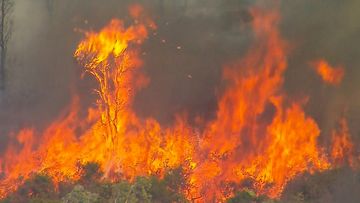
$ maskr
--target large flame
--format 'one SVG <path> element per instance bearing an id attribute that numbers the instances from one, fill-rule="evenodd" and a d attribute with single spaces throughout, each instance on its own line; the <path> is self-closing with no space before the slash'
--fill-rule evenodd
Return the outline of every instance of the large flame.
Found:
<path id="1" fill-rule="evenodd" d="M 307 171 L 323 170 L 330 167 L 329 163 L 322 153 L 322 149 L 318 147 L 317 141 L 320 131 L 315 121 L 303 112 L 301 103 L 290 102 L 286 106 L 286 97 L 281 89 L 283 82 L 283 74 L 287 66 L 286 58 L 287 54 L 285 41 L 280 38 L 280 34 L 276 28 L 279 20 L 279 14 L 273 11 L 265 12 L 253 9 L 252 13 L 254 17 L 253 28 L 255 36 L 255 43 L 245 57 L 237 63 L 225 69 L 224 75 L 230 84 L 219 100 L 217 118 L 209 124 L 204 136 L 204 147 L 206 154 L 192 180 L 195 185 L 206 190 L 206 197 L 221 196 L 220 185 L 224 182 L 232 182 L 239 183 L 248 179 L 253 181 L 253 185 L 259 193 L 265 193 L 274 197 L 280 194 L 286 182 L 298 174 Z M 208 172 L 205 179 L 203 174 Z M 204 179 L 209 181 L 205 183 Z"/>
<path id="2" fill-rule="evenodd" d="M 130 180 L 137 176 L 154 174 L 161 176 L 167 170 L 181 166 L 189 173 L 188 181 L 189 187 L 186 194 L 189 199 L 205 202 L 214 200 L 221 201 L 233 194 L 233 189 L 245 187 L 244 182 L 250 181 L 250 185 L 257 193 L 278 197 L 289 180 L 305 171 L 312 172 L 328 169 L 350 154 L 351 145 L 345 120 L 341 125 L 341 133 L 333 133 L 333 147 L 330 158 L 316 141 L 321 131 L 314 119 L 304 113 L 303 108 L 304 103 L 293 101 L 287 97 L 282 89 L 284 73 L 287 67 L 287 44 L 281 37 L 277 27 L 280 17 L 277 11 L 267 11 L 255 8 L 251 11 L 254 18 L 252 25 L 254 33 L 254 42 L 245 58 L 224 68 L 224 78 L 227 83 L 226 89 L 219 98 L 216 117 L 207 123 L 201 132 L 187 123 L 186 118 L 179 116 L 172 127 L 165 128 L 153 118 L 139 118 L 132 109 L 132 103 L 136 91 L 147 83 L 148 79 L 140 73 L 141 61 L 139 54 L 139 46 L 147 37 L 150 30 L 155 29 L 154 23 L 143 15 L 141 6 L 131 8 L 131 14 L 136 20 L 134 25 L 126 27 L 121 20 L 112 20 L 109 25 L 98 32 L 87 32 L 84 39 L 78 46 L 75 56 L 86 72 L 93 76 L 99 86 L 94 90 L 98 95 L 97 106 L 89 109 L 87 118 L 79 118 L 79 98 L 75 96 L 72 104 L 68 110 L 39 135 L 34 129 L 23 129 L 17 136 L 17 142 L 23 147 L 10 146 L 1 160 L 1 171 L 4 178 L 0 180 L 0 197 L 6 196 L 34 173 L 45 173 L 51 176 L 55 182 L 71 179 L 76 180 L 80 176 L 78 166 L 89 162 L 98 162 L 105 173 L 104 178 L 114 181 L 123 178 Z M 235 183 L 237 187 L 228 187 Z"/>
<path id="3" fill-rule="evenodd" d="M 186 162 L 192 157 L 193 147 L 190 130 L 180 118 L 173 129 L 162 129 L 158 122 L 153 119 L 140 120 L 132 111 L 131 105 L 135 91 L 146 83 L 147 79 L 138 72 L 141 63 L 137 49 L 138 45 L 147 37 L 149 29 L 153 29 L 153 24 L 141 23 L 126 28 L 121 20 L 112 20 L 109 25 L 97 33 L 93 32 L 86 33 L 86 38 L 79 45 L 74 55 L 85 69 L 89 73 L 95 78 L 99 85 L 95 92 L 99 95 L 96 108 L 90 108 L 88 118 L 83 120 L 78 118 L 78 102 L 75 98 L 68 114 L 60 118 L 46 129 L 42 135 L 35 135 L 35 131 L 31 129 L 23 130 L 18 136 L 18 142 L 24 146 L 19 153 L 15 148 L 10 147 L 4 157 L 4 164 L 2 168 L 5 178 L 1 181 L 0 196 L 4 196 L 8 192 L 14 189 L 33 173 L 47 173 L 57 182 L 68 179 L 79 179 L 78 165 L 93 162 L 99 163 L 107 178 L 115 179 L 120 178 L 126 178 L 131 179 L 138 175 L 161 174 L 166 170 L 177 167 Z M 41 137 L 41 143 L 37 146 L 34 141 L 34 137 Z M 80 130 L 82 134 L 78 137 L 76 132 Z"/>

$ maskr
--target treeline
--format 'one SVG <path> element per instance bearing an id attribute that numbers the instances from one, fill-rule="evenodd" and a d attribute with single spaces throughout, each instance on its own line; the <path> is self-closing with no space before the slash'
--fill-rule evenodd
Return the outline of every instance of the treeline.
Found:
<path id="1" fill-rule="evenodd" d="M 188 202 L 182 192 L 185 186 L 185 182 L 182 168 L 175 169 L 170 171 L 165 174 L 164 178 L 160 179 L 154 176 L 144 177 L 138 177 L 131 183 L 127 181 L 122 181 L 115 183 L 107 182 L 100 179 L 103 175 L 98 164 L 94 163 L 89 163 L 81 167 L 81 176 L 79 180 L 75 182 L 70 180 L 61 182 L 55 186 L 51 178 L 45 174 L 37 174 L 27 180 L 13 193 L 6 198 L 0 201 L 2 203 L 22 203 L 26 202 L 33 203 L 92 203 L 113 202 L 120 203 L 125 202 L 129 203 L 142 202 Z"/>
<path id="2" fill-rule="evenodd" d="M 155 176 L 143 177 L 137 177 L 133 182 L 121 181 L 115 183 L 107 182 L 101 179 L 103 175 L 98 164 L 94 163 L 89 163 L 80 167 L 81 177 L 76 181 L 67 181 L 61 182 L 55 185 L 50 177 L 45 174 L 37 174 L 27 180 L 14 192 L 4 199 L 0 201 L 0 203 L 80 203 L 141 203 L 145 202 L 166 203 L 176 202 L 180 203 L 193 202 L 186 199 L 184 193 L 188 187 L 185 172 L 180 168 L 174 169 L 167 172 L 163 178 L 159 178 Z M 258 196 L 255 192 L 250 189 L 243 189 L 235 193 L 233 197 L 229 198 L 226 202 L 231 203 L 282 203 L 333 202 L 355 202 L 360 199 L 360 194 L 351 191 L 360 188 L 360 173 L 347 168 L 343 168 L 312 174 L 304 174 L 298 177 L 287 185 L 282 196 L 279 200 L 275 200 L 263 195 Z M 348 191 L 349 194 L 343 194 L 343 191 Z"/>

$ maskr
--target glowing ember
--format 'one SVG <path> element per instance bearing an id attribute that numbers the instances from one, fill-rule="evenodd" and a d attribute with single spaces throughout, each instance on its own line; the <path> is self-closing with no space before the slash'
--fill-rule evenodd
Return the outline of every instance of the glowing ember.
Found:
<path id="1" fill-rule="evenodd" d="M 329 84 L 336 85 L 340 84 L 342 82 L 344 75 L 344 69 L 341 67 L 332 67 L 329 63 L 322 59 L 321 59 L 311 63 L 314 68 L 319 76 L 321 77 L 323 81 Z"/>
<path id="2" fill-rule="evenodd" d="M 34 173 L 45 173 L 51 176 L 55 183 L 68 179 L 76 180 L 80 177 L 78 166 L 89 162 L 98 162 L 105 173 L 104 179 L 115 181 L 122 179 L 133 180 L 135 176 L 148 175 L 157 175 L 161 177 L 166 170 L 182 166 L 189 175 L 188 183 L 189 187 L 186 192 L 188 199 L 202 202 L 221 201 L 233 194 L 233 188 L 226 185 L 234 183 L 243 189 L 242 182 L 251 181 L 251 186 L 259 194 L 266 194 L 272 197 L 278 197 L 289 180 L 302 173 L 320 171 L 328 169 L 348 156 L 352 156 L 352 145 L 345 120 L 341 122 L 341 131 L 333 133 L 333 146 L 330 158 L 316 142 L 321 131 L 314 119 L 304 113 L 302 103 L 291 101 L 282 89 L 284 73 L 287 67 L 287 44 L 281 37 L 277 27 L 280 17 L 277 11 L 251 10 L 254 17 L 252 25 L 255 39 L 247 55 L 241 60 L 224 68 L 224 78 L 227 82 L 227 86 L 223 94 L 219 97 L 216 118 L 208 122 L 202 132 L 189 125 L 184 117 L 179 116 L 173 126 L 164 129 L 154 118 L 139 118 L 132 109 L 132 104 L 136 90 L 145 86 L 150 81 L 140 73 L 141 62 L 139 45 L 147 38 L 149 31 L 155 28 L 154 23 L 143 15 L 141 7 L 137 6 L 130 9 L 132 17 L 137 21 L 133 26 L 125 27 L 121 20 L 112 20 L 109 25 L 98 32 L 88 32 L 78 46 L 74 56 L 86 72 L 93 76 L 99 86 L 94 90 L 98 95 L 97 105 L 89 110 L 87 119 L 78 118 L 79 98 L 75 96 L 73 103 L 68 110 L 47 128 L 41 135 L 37 135 L 33 129 L 23 129 L 17 136 L 18 143 L 22 145 L 21 151 L 11 145 L 0 162 L 4 178 L 0 180 L 0 197 L 3 197 L 15 189 Z M 325 61 L 316 62 L 317 69 L 325 81 L 336 84 L 340 83 L 343 76 L 343 70 L 330 68 Z M 34 142 L 36 137 L 41 137 L 41 143 Z"/>

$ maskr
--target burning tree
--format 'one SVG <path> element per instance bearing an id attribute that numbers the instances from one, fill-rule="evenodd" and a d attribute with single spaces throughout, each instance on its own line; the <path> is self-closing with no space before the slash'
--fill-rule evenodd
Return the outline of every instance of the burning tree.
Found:
<path id="1" fill-rule="evenodd" d="M 86 71 L 92 75 L 98 83 L 98 89 L 95 90 L 99 97 L 97 104 L 101 114 L 101 121 L 107 145 L 111 151 L 114 146 L 118 146 L 120 131 L 125 129 L 126 119 L 123 118 L 132 115 L 126 115 L 130 102 L 132 92 L 131 85 L 133 75 L 132 71 L 140 65 L 136 55 L 133 51 L 128 50 L 129 42 L 134 41 L 138 43 L 143 40 L 147 35 L 146 28 L 142 25 L 134 26 L 129 29 L 125 30 L 121 21 L 113 20 L 108 28 L 98 37 L 93 33 L 87 33 L 88 40 L 81 43 L 76 51 L 75 55 Z"/>

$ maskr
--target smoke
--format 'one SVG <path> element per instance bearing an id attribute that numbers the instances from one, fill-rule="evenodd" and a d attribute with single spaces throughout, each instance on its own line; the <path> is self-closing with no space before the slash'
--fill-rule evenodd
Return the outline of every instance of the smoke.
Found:
<path id="1" fill-rule="evenodd" d="M 286 76 L 286 88 L 289 93 L 309 95 L 310 99 L 306 109 L 316 118 L 324 134 L 328 134 L 329 129 L 331 129 L 337 121 L 340 116 L 345 116 L 349 118 L 351 133 L 356 139 L 360 132 L 357 124 L 360 120 L 359 114 L 360 94 L 357 90 L 358 79 L 360 75 L 360 71 L 357 67 L 360 65 L 355 56 L 359 55 L 360 49 L 353 43 L 357 41 L 356 37 L 360 31 L 360 27 L 356 20 L 360 17 L 358 10 L 360 5 L 359 1 L 353 0 L 341 2 L 334 0 L 324 2 L 318 1 L 287 1 L 282 3 L 283 24 L 282 28 L 284 36 L 292 43 L 293 47 L 291 56 L 289 60 L 290 66 Z M 334 65 L 342 65 L 345 70 L 345 77 L 342 85 L 336 88 L 323 84 L 310 68 L 308 62 L 320 58 L 324 58 Z"/>
<path id="2" fill-rule="evenodd" d="M 337 169 L 320 173 L 313 175 L 305 174 L 297 178 L 287 185 L 282 197 L 282 202 L 311 202 L 324 203 L 359 202 L 360 200 L 360 196 L 357 191 L 360 186 L 359 173 L 347 168 Z"/>
<path id="3" fill-rule="evenodd" d="M 158 25 L 158 30 L 152 35 L 143 49 L 143 58 L 145 62 L 145 71 L 151 79 L 150 85 L 139 94 L 135 102 L 135 107 L 139 114 L 147 117 L 152 116 L 165 123 L 171 122 L 175 114 L 185 110 L 194 115 L 210 115 L 216 107 L 216 99 L 215 90 L 220 81 L 222 65 L 230 60 L 238 58 L 246 49 L 250 34 L 245 22 L 251 20 L 246 10 L 248 5 L 234 1 L 235 9 L 228 5 L 217 1 L 169 1 L 153 0 L 151 1 L 140 1 Z M 95 96 L 91 93 L 95 83 L 89 78 L 80 79 L 81 72 L 72 56 L 74 49 L 83 35 L 73 29 L 97 30 L 104 26 L 113 18 L 124 18 L 129 20 L 127 16 L 127 7 L 135 1 L 108 1 L 82 0 L 72 1 L 68 0 L 60 1 L 53 0 L 53 8 L 49 7 L 47 0 L 30 2 L 26 0 L 17 0 L 15 4 L 14 16 L 14 28 L 9 51 L 8 74 L 6 95 L 2 99 L 1 106 L 4 110 L 0 117 L 3 140 L 9 130 L 15 131 L 26 126 L 35 126 L 39 129 L 45 126 L 67 106 L 71 99 L 71 94 L 75 92 L 80 95 L 87 105 L 93 105 Z"/>

